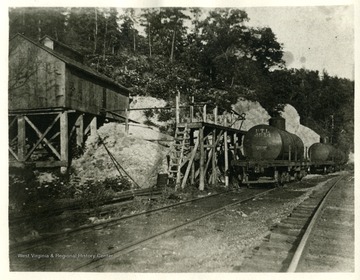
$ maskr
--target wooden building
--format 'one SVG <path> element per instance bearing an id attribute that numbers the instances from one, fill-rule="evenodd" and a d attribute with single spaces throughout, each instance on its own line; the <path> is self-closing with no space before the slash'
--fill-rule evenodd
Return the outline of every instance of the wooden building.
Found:
<path id="1" fill-rule="evenodd" d="M 83 64 L 83 56 L 75 50 L 47 36 L 43 37 L 39 43 L 32 41 L 19 33 L 10 40 L 9 47 L 9 71 L 8 94 L 9 122 L 9 165 L 14 166 L 32 164 L 38 167 L 68 167 L 71 157 L 71 146 L 74 141 L 78 147 L 84 144 L 84 136 L 90 132 L 95 132 L 98 127 L 106 121 L 124 121 L 126 116 L 125 110 L 129 108 L 129 89 L 125 88 L 106 76 Z"/>

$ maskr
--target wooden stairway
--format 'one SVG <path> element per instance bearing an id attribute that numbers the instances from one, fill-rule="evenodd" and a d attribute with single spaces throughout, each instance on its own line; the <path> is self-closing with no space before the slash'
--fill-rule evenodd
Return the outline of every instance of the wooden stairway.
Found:
<path id="1" fill-rule="evenodd" d="M 175 131 L 174 142 L 173 146 L 170 152 L 169 175 L 170 179 L 174 179 L 176 184 L 175 188 L 178 188 L 181 182 L 183 175 L 181 169 L 188 160 L 188 156 L 191 150 L 190 145 L 190 140 L 189 129 L 186 124 L 185 125 L 177 126 Z"/>

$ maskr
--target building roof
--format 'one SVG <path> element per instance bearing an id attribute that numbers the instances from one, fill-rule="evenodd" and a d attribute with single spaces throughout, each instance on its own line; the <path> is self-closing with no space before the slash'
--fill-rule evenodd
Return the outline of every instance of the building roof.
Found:
<path id="1" fill-rule="evenodd" d="M 111 85 L 114 86 L 120 90 L 120 91 L 125 92 L 128 94 L 130 93 L 130 89 L 127 88 L 114 81 L 114 80 L 105 75 L 98 72 L 92 68 L 76 61 L 39 43 L 36 42 L 19 33 L 10 39 L 10 42 L 16 38 L 16 37 L 20 37 L 26 40 L 40 48 L 62 61 L 67 65 L 83 72 Z M 48 36 L 44 36 L 43 38 L 48 37 L 52 39 L 52 38 Z M 56 43 L 60 43 L 58 41 L 54 40 Z M 71 50 L 73 48 L 67 47 Z M 61 43 L 63 46 L 65 45 Z"/>

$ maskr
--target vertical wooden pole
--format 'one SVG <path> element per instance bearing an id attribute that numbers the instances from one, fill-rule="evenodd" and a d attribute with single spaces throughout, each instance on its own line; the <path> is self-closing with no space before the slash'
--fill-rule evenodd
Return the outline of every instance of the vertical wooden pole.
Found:
<path id="1" fill-rule="evenodd" d="M 212 176 L 211 180 L 212 184 L 215 184 L 216 182 L 217 173 L 216 166 L 216 129 L 214 129 L 212 135 L 212 168 Z"/>
<path id="2" fill-rule="evenodd" d="M 19 161 L 23 161 L 25 160 L 26 148 L 26 134 L 25 123 L 25 119 L 23 115 L 19 115 L 17 118 L 18 132 L 18 157 Z"/>
<path id="3" fill-rule="evenodd" d="M 76 121 L 76 138 L 77 146 L 81 147 L 83 145 L 84 139 L 84 118 L 83 114 L 80 114 Z"/>
<path id="4" fill-rule="evenodd" d="M 194 185 L 195 183 L 195 165 L 194 160 L 191 165 L 191 169 L 190 180 L 191 185 Z M 194 140 L 194 130 L 191 130 L 190 135 L 190 140 L 191 138 L 190 142 L 192 143 L 192 149 L 195 149 Z M 198 146 L 197 144 L 196 148 L 196 150 Z"/>
<path id="5" fill-rule="evenodd" d="M 213 111 L 214 117 L 214 124 L 217 124 L 218 123 L 217 118 L 218 120 L 218 107 L 216 106 Z"/>
<path id="6" fill-rule="evenodd" d="M 227 131 L 225 128 L 224 133 L 224 145 L 225 167 L 225 187 L 228 187 L 229 183 L 228 170 L 229 166 L 228 159 L 228 150 L 227 135 Z M 224 118 L 224 126 L 228 125 L 227 124 L 227 120 L 228 119 Z"/>
<path id="7" fill-rule="evenodd" d="M 207 109 L 206 105 L 206 103 L 203 107 L 203 122 L 206 122 L 207 120 L 207 112 L 206 107 Z"/>
<path id="8" fill-rule="evenodd" d="M 190 111 L 190 122 L 193 122 L 194 118 L 194 96 L 191 96 L 191 100 Z"/>
<path id="9" fill-rule="evenodd" d="M 237 135 L 235 132 L 233 136 L 234 146 L 234 157 L 235 161 L 237 159 L 237 155 L 238 143 Z"/>
<path id="10" fill-rule="evenodd" d="M 66 165 L 68 165 L 69 155 L 69 140 L 68 121 L 68 113 L 69 112 L 65 111 L 60 113 L 60 151 L 61 161 L 62 161 L 66 162 Z M 61 167 L 61 173 L 65 173 L 67 170 L 67 166 L 65 167 Z"/>
<path id="11" fill-rule="evenodd" d="M 125 133 L 128 134 L 129 132 L 129 111 L 127 107 L 125 110 Z"/>
<path id="12" fill-rule="evenodd" d="M 178 95 L 177 94 L 175 103 L 176 108 L 175 112 L 176 126 L 179 124 L 180 120 L 180 107 L 179 109 L 180 96 Z"/>
<path id="13" fill-rule="evenodd" d="M 92 135 L 96 135 L 97 129 L 97 118 L 98 117 L 94 116 L 90 124 L 90 134 Z"/>
<path id="14" fill-rule="evenodd" d="M 199 181 L 200 179 L 199 186 L 199 190 L 204 190 L 205 180 L 204 168 L 205 160 L 204 141 L 204 127 L 201 127 L 199 130 L 199 135 L 200 153 L 200 170 L 199 174 L 200 176 Z"/>

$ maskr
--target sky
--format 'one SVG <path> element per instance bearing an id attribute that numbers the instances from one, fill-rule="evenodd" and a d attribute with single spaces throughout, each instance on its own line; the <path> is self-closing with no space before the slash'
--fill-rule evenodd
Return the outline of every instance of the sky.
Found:
<path id="1" fill-rule="evenodd" d="M 244 8 L 250 18 L 249 25 L 254 26 L 266 26 L 270 27 L 277 37 L 278 42 L 283 43 L 284 59 L 288 68 L 305 68 L 311 70 L 318 70 L 321 74 L 324 68 L 331 75 L 354 80 L 354 10 L 353 6 L 349 5 L 345 6 L 285 7 L 266 7 Z"/>

